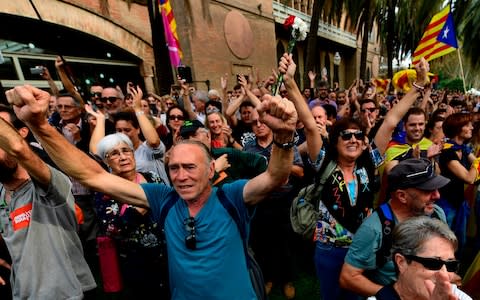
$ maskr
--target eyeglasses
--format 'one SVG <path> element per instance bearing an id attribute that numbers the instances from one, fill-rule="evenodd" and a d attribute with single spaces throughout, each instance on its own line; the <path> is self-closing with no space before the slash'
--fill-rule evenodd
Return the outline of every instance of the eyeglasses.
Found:
<path id="1" fill-rule="evenodd" d="M 96 98 L 100 98 L 101 96 L 101 92 L 95 92 L 91 94 L 91 97 Z"/>
<path id="2" fill-rule="evenodd" d="M 365 135 L 364 134 L 361 130 L 353 131 L 344 130 L 340 132 L 340 138 L 341 136 L 342 140 L 347 141 L 351 140 L 352 136 L 355 136 L 356 140 L 364 140 Z"/>
<path id="3" fill-rule="evenodd" d="M 76 106 L 70 105 L 58 105 L 56 106 L 57 110 L 61 110 L 63 109 L 68 110 L 72 110 L 72 109 L 76 108 Z"/>
<path id="4" fill-rule="evenodd" d="M 457 260 L 448 260 L 446 261 L 436 258 L 421 257 L 413 255 L 402 255 L 409 260 L 418 262 L 419 263 L 429 270 L 435 271 L 439 270 L 445 265 L 448 272 L 457 272 L 459 268 L 460 262 Z"/>
<path id="5" fill-rule="evenodd" d="M 424 175 L 428 174 L 428 177 L 433 177 L 434 175 L 434 171 L 433 164 L 431 164 L 429 163 L 426 168 L 425 170 L 421 171 L 406 175 L 405 177 L 407 178 L 424 177 Z"/>
<path id="6" fill-rule="evenodd" d="M 106 153 L 106 158 L 108 158 L 114 160 L 119 159 L 121 154 L 125 155 L 126 156 L 131 156 L 133 152 L 134 151 L 130 148 L 124 147 L 125 148 L 117 149 L 116 149 L 107 154 Z"/>
<path id="7" fill-rule="evenodd" d="M 180 115 L 170 115 L 169 118 L 171 120 L 175 120 L 182 121 L 184 120 L 184 116 Z"/>
<path id="8" fill-rule="evenodd" d="M 185 244 L 187 249 L 194 250 L 196 249 L 196 234 L 195 219 L 192 217 L 190 217 L 186 219 L 185 218 L 184 223 L 186 231 L 190 234 L 185 238 Z"/>
<path id="9" fill-rule="evenodd" d="M 367 110 L 372 113 L 376 111 L 374 110 L 378 109 L 374 107 L 372 108 L 367 108 L 359 110 L 362 112 L 360 113 L 365 113 Z"/>
<path id="10" fill-rule="evenodd" d="M 112 103 L 113 102 L 114 102 L 119 98 L 112 96 L 110 97 L 104 97 L 100 98 L 101 101 L 105 103 L 108 101 Z"/>

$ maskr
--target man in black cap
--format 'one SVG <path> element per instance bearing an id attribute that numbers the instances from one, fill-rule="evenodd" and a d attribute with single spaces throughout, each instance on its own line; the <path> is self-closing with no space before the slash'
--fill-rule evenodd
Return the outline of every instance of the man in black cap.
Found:
<path id="1" fill-rule="evenodd" d="M 446 185 L 450 180 L 435 173 L 435 167 L 429 160 L 422 158 L 413 158 L 402 161 L 392 169 L 388 176 L 389 189 L 391 198 L 389 202 L 383 204 L 365 220 L 357 231 L 347 254 L 340 276 L 340 283 L 342 287 L 363 296 L 373 296 L 385 285 L 389 285 L 396 281 L 396 275 L 393 263 L 390 258 L 390 250 L 392 242 L 391 232 L 396 224 L 412 217 L 425 215 L 437 218 L 445 222 L 445 215 L 442 209 L 434 204 L 440 197 L 438 189 Z"/>
<path id="2" fill-rule="evenodd" d="M 185 121 L 180 130 L 180 136 L 185 140 L 189 139 L 199 141 L 207 146 L 215 160 L 215 175 L 212 181 L 214 186 L 220 186 L 226 183 L 231 182 L 237 179 L 249 179 L 254 177 L 263 172 L 267 169 L 267 161 L 265 157 L 258 154 L 245 152 L 237 149 L 228 147 L 224 148 L 211 148 L 211 138 L 209 130 L 198 120 L 193 120 L 191 121 Z"/>

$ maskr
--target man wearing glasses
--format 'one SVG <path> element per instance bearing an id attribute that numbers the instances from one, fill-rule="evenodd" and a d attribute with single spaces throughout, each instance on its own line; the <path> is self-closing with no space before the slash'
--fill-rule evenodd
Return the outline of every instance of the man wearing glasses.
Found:
<path id="1" fill-rule="evenodd" d="M 365 220 L 357 231 L 346 257 L 340 276 L 340 282 L 341 286 L 363 296 L 373 296 L 384 286 L 395 282 L 396 274 L 390 257 L 391 239 L 391 232 L 395 225 L 415 216 L 430 216 L 445 221 L 445 215 L 442 209 L 434 203 L 440 198 L 438 189 L 446 185 L 450 180 L 435 173 L 435 168 L 429 160 L 412 158 L 402 161 L 392 169 L 388 175 L 390 198 L 389 202 L 380 206 L 372 215 Z"/>
<path id="2" fill-rule="evenodd" d="M 48 108 L 49 94 L 30 86 L 19 86 L 7 92 L 7 99 L 16 106 L 18 116 L 28 124 L 49 154 L 59 167 L 89 187 L 109 195 L 118 200 L 139 207 L 150 208 L 154 218 L 159 219 L 162 208 L 168 199 L 179 196 L 180 200 L 170 209 L 165 221 L 169 270 L 172 299 L 257 299 L 248 273 L 242 239 L 237 226 L 227 211 L 218 200 L 216 190 L 210 182 L 214 175 L 215 166 L 206 147 L 198 141 L 184 141 L 177 144 L 170 149 L 168 169 L 173 187 L 169 187 L 162 184 L 150 184 L 140 185 L 108 173 L 89 157 L 64 140 L 45 120 L 45 114 Z M 265 198 L 276 188 L 282 185 L 288 179 L 293 159 L 293 138 L 297 117 L 293 103 L 281 98 L 265 95 L 261 104 L 257 107 L 262 121 L 270 126 L 274 132 L 274 144 L 267 171 L 250 180 L 240 180 L 223 186 L 222 191 L 236 208 L 247 230 L 252 211 L 247 208 L 256 204 Z"/>

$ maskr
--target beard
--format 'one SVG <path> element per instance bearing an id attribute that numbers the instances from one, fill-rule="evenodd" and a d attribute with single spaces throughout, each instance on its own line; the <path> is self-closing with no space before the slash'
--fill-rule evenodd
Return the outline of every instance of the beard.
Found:
<path id="1" fill-rule="evenodd" d="M 8 157 L 3 160 L 0 161 L 0 182 L 3 183 L 11 181 L 13 179 L 14 175 L 18 168 L 18 164 L 16 160 L 12 158 Z"/>

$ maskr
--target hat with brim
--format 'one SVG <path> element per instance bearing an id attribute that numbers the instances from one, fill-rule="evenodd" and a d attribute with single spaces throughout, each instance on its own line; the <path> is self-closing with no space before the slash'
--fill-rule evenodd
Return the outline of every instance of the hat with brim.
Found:
<path id="1" fill-rule="evenodd" d="M 180 136 L 185 139 L 187 139 L 193 135 L 194 135 L 198 128 L 204 128 L 205 126 L 198 120 L 188 120 L 184 122 L 180 129 Z"/>
<path id="2" fill-rule="evenodd" d="M 398 189 L 415 188 L 423 190 L 431 191 L 442 188 L 450 182 L 450 179 L 443 176 L 435 174 L 435 167 L 428 159 L 422 158 L 411 158 L 402 161 L 392 169 L 388 175 L 389 190 L 394 191 Z"/>

